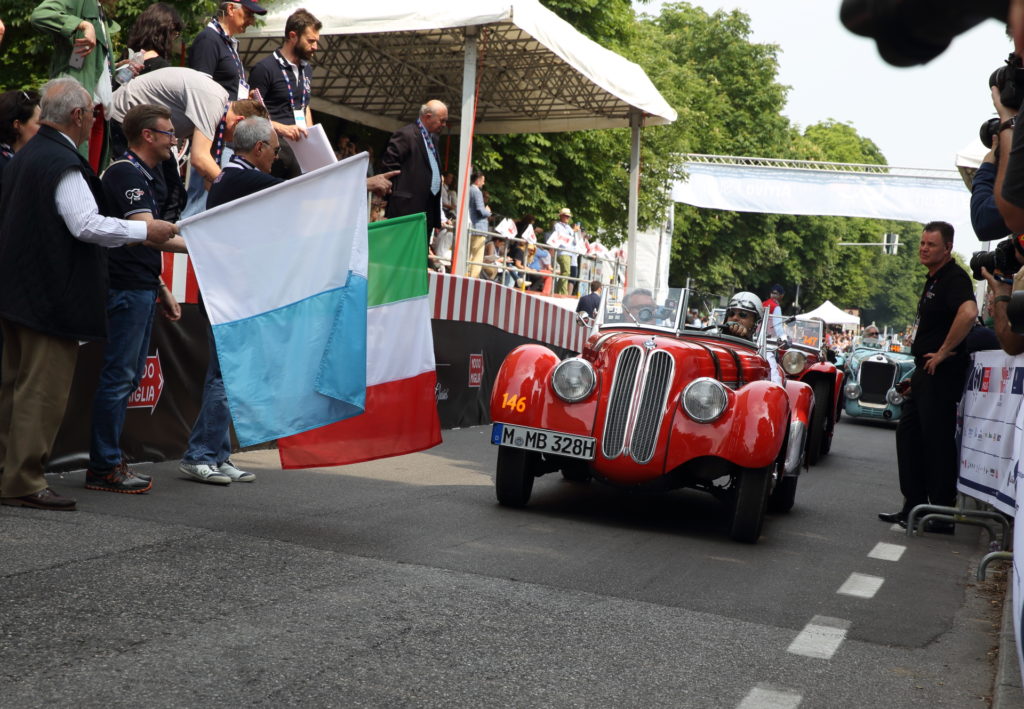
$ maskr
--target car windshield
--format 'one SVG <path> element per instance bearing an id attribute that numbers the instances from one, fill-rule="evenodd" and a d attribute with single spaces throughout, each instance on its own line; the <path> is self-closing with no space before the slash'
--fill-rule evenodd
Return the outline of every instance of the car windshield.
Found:
<path id="1" fill-rule="evenodd" d="M 783 329 L 787 338 L 791 344 L 816 350 L 820 349 L 822 343 L 823 323 L 818 320 L 806 320 L 796 319 L 791 321 L 783 323 Z"/>
<path id="2" fill-rule="evenodd" d="M 625 291 L 622 295 L 610 293 L 606 303 L 603 321 L 603 325 L 625 325 L 675 330 L 679 324 L 684 292 L 681 288 L 668 288 L 660 297 L 647 289 L 639 288 Z"/>

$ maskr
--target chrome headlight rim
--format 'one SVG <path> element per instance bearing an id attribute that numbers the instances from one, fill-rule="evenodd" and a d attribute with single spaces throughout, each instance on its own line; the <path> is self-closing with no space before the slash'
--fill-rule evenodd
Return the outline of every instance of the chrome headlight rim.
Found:
<path id="1" fill-rule="evenodd" d="M 687 416 L 698 423 L 711 423 L 720 418 L 728 408 L 728 389 L 719 381 L 710 377 L 699 377 L 690 382 L 684 389 L 680 397 L 680 402 Z M 709 414 L 701 415 L 696 410 L 696 402 L 692 399 L 698 395 L 697 389 L 709 386 L 716 392 L 712 395 L 719 399 Z"/>
<path id="2" fill-rule="evenodd" d="M 807 365 L 807 356 L 802 352 L 795 350 L 789 350 L 783 354 L 780 362 L 784 370 L 788 375 L 793 376 L 797 375 L 803 372 Z"/>
<path id="3" fill-rule="evenodd" d="M 592 394 L 596 386 L 596 374 L 590 362 L 580 357 L 572 357 L 559 362 L 555 367 L 551 376 L 552 387 L 559 398 L 568 403 L 577 403 L 586 399 Z M 587 373 L 584 375 L 588 380 L 582 389 L 570 390 L 566 388 L 567 384 L 565 380 L 572 368 Z"/>
<path id="4" fill-rule="evenodd" d="M 844 394 L 847 399 L 855 400 L 859 399 L 862 393 L 862 389 L 856 381 L 848 382 L 844 387 Z"/>
<path id="5" fill-rule="evenodd" d="M 886 401 L 893 406 L 901 406 L 905 399 L 904 395 L 898 392 L 894 386 L 886 392 Z"/>

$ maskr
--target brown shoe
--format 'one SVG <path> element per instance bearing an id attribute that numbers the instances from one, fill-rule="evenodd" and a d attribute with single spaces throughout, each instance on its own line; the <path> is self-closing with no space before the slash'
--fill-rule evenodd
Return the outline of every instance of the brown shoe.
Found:
<path id="1" fill-rule="evenodd" d="M 32 494 L 19 497 L 0 498 L 0 504 L 9 506 L 28 507 L 58 511 L 74 511 L 76 507 L 76 500 L 59 494 L 51 488 L 47 488 Z"/>

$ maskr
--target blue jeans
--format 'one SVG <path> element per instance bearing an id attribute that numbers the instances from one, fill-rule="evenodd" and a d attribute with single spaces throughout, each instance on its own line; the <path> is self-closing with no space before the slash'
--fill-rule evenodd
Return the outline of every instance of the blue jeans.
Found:
<path id="1" fill-rule="evenodd" d="M 200 411 L 189 438 L 188 448 L 183 457 L 183 463 L 217 465 L 229 459 L 231 451 L 230 430 L 231 419 L 212 329 L 208 326 L 208 333 L 210 357 L 205 380 Z"/>
<path id="2" fill-rule="evenodd" d="M 183 219 L 205 211 L 208 193 L 205 188 L 204 178 L 196 172 L 193 172 L 190 179 L 187 189 L 187 200 L 186 204 L 179 218 Z M 230 146 L 225 145 L 221 156 L 220 165 L 227 164 L 234 152 Z"/>
<path id="3" fill-rule="evenodd" d="M 121 461 L 120 438 L 124 425 L 129 397 L 137 388 L 145 368 L 156 304 L 156 290 L 121 290 L 111 289 L 108 293 L 106 314 L 108 333 L 103 365 L 93 403 L 90 454 L 90 468 L 95 471 L 109 471 Z"/>

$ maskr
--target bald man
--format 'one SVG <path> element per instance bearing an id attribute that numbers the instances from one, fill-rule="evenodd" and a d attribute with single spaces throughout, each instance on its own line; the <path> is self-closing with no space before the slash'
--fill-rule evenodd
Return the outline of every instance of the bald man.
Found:
<path id="1" fill-rule="evenodd" d="M 421 106 L 418 119 L 400 129 L 392 135 L 381 161 L 384 171 L 402 171 L 394 180 L 385 216 L 389 218 L 422 212 L 427 214 L 427 239 L 440 226 L 442 167 L 435 141 L 436 136 L 447 123 L 448 110 L 445 104 L 437 100 L 431 100 Z"/>

